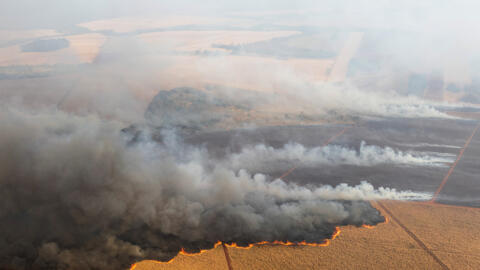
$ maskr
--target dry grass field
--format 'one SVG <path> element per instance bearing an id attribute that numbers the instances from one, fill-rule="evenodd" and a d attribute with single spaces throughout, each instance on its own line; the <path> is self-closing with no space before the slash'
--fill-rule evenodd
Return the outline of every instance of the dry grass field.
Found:
<path id="1" fill-rule="evenodd" d="M 93 31 L 101 31 L 110 30 L 119 33 L 124 33 L 138 30 L 147 29 L 164 28 L 185 25 L 211 25 L 228 23 L 232 21 L 226 18 L 222 18 L 199 16 L 162 16 L 162 18 L 154 18 L 124 17 L 100 20 L 90 21 L 78 24 L 80 26 Z"/>
<path id="2" fill-rule="evenodd" d="M 389 216 L 379 205 L 373 204 L 387 217 L 388 221 L 373 228 L 342 227 L 340 235 L 326 247 L 290 246 L 267 245 L 254 247 L 249 249 L 228 248 L 232 261 L 232 269 L 244 269 L 442 269 L 440 265 Z M 400 202 L 386 201 L 382 204 L 414 234 L 450 269 L 480 269 L 480 229 L 478 225 L 480 221 L 480 209 L 411 202 Z M 228 269 L 224 253 L 221 246 L 201 254 L 192 256 L 184 255 L 179 255 L 172 261 L 168 263 L 161 263 L 150 261 L 145 261 L 138 264 L 135 270 L 180 269 Z"/>
<path id="3" fill-rule="evenodd" d="M 349 38 L 337 57 L 337 58 L 329 77 L 329 81 L 334 82 L 345 81 L 347 72 L 349 64 L 351 60 L 355 55 L 357 50 L 360 45 L 363 38 L 364 32 L 353 32 L 349 34 Z"/>

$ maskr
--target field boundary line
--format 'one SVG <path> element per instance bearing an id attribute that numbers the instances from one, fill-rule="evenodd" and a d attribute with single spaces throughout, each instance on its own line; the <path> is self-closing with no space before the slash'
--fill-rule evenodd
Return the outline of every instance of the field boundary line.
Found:
<path id="1" fill-rule="evenodd" d="M 224 252 L 227 264 L 229 270 L 233 270 L 232 262 L 227 246 L 222 241 L 222 245 L 221 243 Z"/>
<path id="2" fill-rule="evenodd" d="M 435 253 L 426 246 L 423 241 L 422 241 L 410 230 L 389 210 L 388 209 L 384 204 L 379 201 L 375 201 L 391 218 L 393 220 L 418 244 L 421 248 L 425 251 L 445 270 L 449 270 L 449 267 L 442 262 L 435 254 Z"/>
<path id="3" fill-rule="evenodd" d="M 475 135 L 480 126 L 480 122 L 475 128 L 470 136 L 466 141 L 464 145 L 457 156 L 457 158 L 453 164 L 451 166 L 449 170 L 445 176 L 437 189 L 434 194 L 430 202 L 434 204 L 438 197 L 444 186 L 453 172 L 456 166 L 462 157 L 466 149 Z"/>
<path id="4" fill-rule="evenodd" d="M 321 147 L 325 147 L 338 137 L 342 135 L 349 129 L 353 128 L 355 126 L 348 126 L 344 128 L 339 132 L 335 134 L 324 142 L 321 146 Z M 296 170 L 300 164 L 297 164 L 281 175 L 278 179 L 282 179 L 286 177 Z"/>

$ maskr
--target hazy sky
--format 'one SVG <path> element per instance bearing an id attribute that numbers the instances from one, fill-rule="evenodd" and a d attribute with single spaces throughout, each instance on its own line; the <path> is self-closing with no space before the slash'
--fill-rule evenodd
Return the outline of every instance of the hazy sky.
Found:
<path id="1" fill-rule="evenodd" d="M 419 1 L 391 1 L 383 0 L 367 1 L 363 0 L 357 1 L 348 0 L 338 1 L 313 1 L 309 0 L 291 1 L 281 0 L 255 1 L 251 0 L 241 1 L 193 1 L 189 0 L 167 1 L 143 0 L 120 0 L 116 1 L 108 0 L 89 1 L 73 0 L 69 1 L 57 0 L 47 0 L 43 1 L 31 0 L 8 0 L 0 2 L 0 16 L 1 28 L 16 28 L 61 27 L 66 24 L 74 24 L 90 20 L 126 16 L 147 16 L 159 17 L 174 14 L 214 15 L 223 16 L 240 12 L 265 16 L 266 11 L 271 15 L 279 11 L 307 11 L 307 16 L 302 19 L 323 21 L 326 17 L 330 20 L 337 18 L 336 23 L 354 23 L 360 25 L 364 24 L 389 25 L 411 25 L 434 27 L 433 23 L 439 26 L 446 27 L 446 23 L 454 26 L 468 20 L 477 20 L 475 15 L 478 5 L 477 1 Z M 283 12 L 281 16 L 287 16 Z"/>

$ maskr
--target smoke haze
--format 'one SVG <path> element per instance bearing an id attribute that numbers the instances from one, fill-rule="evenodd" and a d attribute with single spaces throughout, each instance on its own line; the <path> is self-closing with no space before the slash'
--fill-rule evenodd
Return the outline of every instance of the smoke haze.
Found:
<path id="1" fill-rule="evenodd" d="M 314 167 L 350 165 L 364 167 L 393 164 L 406 167 L 444 169 L 456 158 L 453 154 L 399 149 L 362 142 L 358 149 L 342 145 L 311 147 L 295 142 L 295 138 L 275 148 L 265 143 L 246 145 L 220 156 L 202 145 L 185 143 L 194 135 L 240 128 L 360 124 L 366 121 L 401 119 L 458 119 L 449 112 L 454 109 L 477 112 L 480 101 L 480 39 L 477 29 L 479 4 L 474 2 L 419 1 L 272 1 L 156 1 L 4 0 L 0 7 L 0 268 L 29 269 L 121 269 L 142 259 L 171 260 L 182 248 L 191 253 L 210 248 L 219 241 L 246 246 L 260 241 L 321 242 L 332 237 L 336 227 L 343 225 L 375 225 L 385 220 L 368 200 L 430 200 L 432 193 L 400 190 L 363 181 L 356 185 L 322 185 L 313 179 L 305 186 L 276 177 L 273 172 L 285 171 L 298 164 Z M 424 144 L 408 144 L 413 147 L 450 148 L 451 152 L 461 147 L 429 144 L 426 132 Z"/>
<path id="2" fill-rule="evenodd" d="M 0 82 L 3 97 L 26 100 L 36 96 L 35 103 L 54 106 L 62 95 L 66 95 L 64 110 L 76 110 L 80 107 L 91 112 L 125 117 L 114 110 L 122 103 L 137 116 L 159 90 L 188 86 L 200 89 L 213 85 L 246 89 L 269 94 L 267 101 L 259 104 L 263 111 L 267 107 L 282 107 L 282 113 L 306 113 L 310 116 L 337 114 L 344 115 L 407 117 L 449 117 L 440 108 L 462 106 L 477 99 L 478 56 L 475 50 L 480 39 L 467 27 L 477 18 L 472 16 L 469 1 L 462 1 L 451 7 L 446 2 L 429 1 L 419 4 L 414 1 L 396 3 L 385 1 L 327 1 L 320 4 L 313 1 L 303 1 L 294 5 L 286 1 L 268 1 L 260 5 L 251 1 L 241 4 L 230 1 L 219 3 L 208 2 L 201 5 L 188 1 L 136 1 L 134 5 L 128 1 L 121 1 L 112 6 L 108 0 L 92 2 L 74 1 L 67 5 L 61 1 L 51 0 L 44 3 L 24 0 L 2 3 L 1 16 L 4 27 L 0 49 L 0 66 L 9 68 L 0 71 L 0 78 L 41 77 L 32 84 L 25 82 Z M 38 42 L 55 41 L 61 38 L 70 42 L 69 48 L 43 53 L 16 52 L 20 47 Z M 102 102 L 92 104 L 100 95 Z M 358 36 L 359 44 L 351 41 Z M 37 9 L 46 10 L 39 15 Z M 459 48 L 458 43 L 469 48 Z M 53 95 L 56 100 L 46 99 Z M 257 103 L 253 97 L 250 102 Z M 88 64 L 80 67 L 76 64 Z"/>

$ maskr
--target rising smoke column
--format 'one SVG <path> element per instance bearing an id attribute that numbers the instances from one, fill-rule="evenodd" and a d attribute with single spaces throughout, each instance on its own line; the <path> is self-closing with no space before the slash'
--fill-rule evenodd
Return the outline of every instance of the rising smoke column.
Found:
<path id="1" fill-rule="evenodd" d="M 218 241 L 243 245 L 263 241 L 320 242 L 332 236 L 336 226 L 350 224 L 359 226 L 363 224 L 373 225 L 385 220 L 365 199 L 407 199 L 417 196 L 411 192 L 400 192 L 383 188 L 376 190 L 367 182 L 355 187 L 344 185 L 337 186 L 303 187 L 277 179 L 272 181 L 266 175 L 252 174 L 245 170 L 233 170 L 212 159 L 205 149 L 181 144 L 166 132 L 163 143 L 155 143 L 146 134 L 131 144 L 129 136 L 121 132 L 122 125 L 111 121 L 102 121 L 94 117 L 78 117 L 59 112 L 32 113 L 3 108 L 0 114 L 0 238 L 0 266 L 16 269 L 114 269 L 126 268 L 132 263 L 143 259 L 170 260 L 183 248 L 191 252 L 212 247 Z"/>

